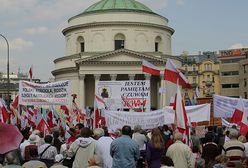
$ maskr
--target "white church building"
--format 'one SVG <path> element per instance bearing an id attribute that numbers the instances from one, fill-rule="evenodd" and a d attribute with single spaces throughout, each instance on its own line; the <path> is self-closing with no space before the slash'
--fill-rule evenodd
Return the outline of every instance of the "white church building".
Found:
<path id="1" fill-rule="evenodd" d="M 174 30 L 168 24 L 168 19 L 152 11 L 150 8 L 139 2 L 134 0 L 99 0 L 99 2 L 95 3 L 79 14 L 68 19 L 68 26 L 62 32 L 65 37 L 65 55 L 54 60 L 55 68 L 52 72 L 56 81 L 63 80 L 71 80 L 71 93 L 77 94 L 76 100 L 80 107 L 93 107 L 94 103 L 95 87 L 95 82 L 100 81 L 145 80 L 150 80 L 151 92 L 151 107 L 155 109 L 161 108 L 169 103 L 170 99 L 176 92 L 176 87 L 175 85 L 163 80 L 163 74 L 159 77 L 147 74 L 142 72 L 142 60 L 145 59 L 160 68 L 162 74 L 164 70 L 167 58 L 169 58 L 179 67 L 181 67 L 180 57 L 172 56 L 171 40 Z M 161 88 L 165 88 L 165 92 L 160 92 Z"/>

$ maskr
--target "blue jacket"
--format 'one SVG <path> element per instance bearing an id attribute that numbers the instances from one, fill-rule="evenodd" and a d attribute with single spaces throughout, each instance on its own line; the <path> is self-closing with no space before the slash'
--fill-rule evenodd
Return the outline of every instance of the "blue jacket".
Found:
<path id="1" fill-rule="evenodd" d="M 135 168 L 136 166 L 136 162 L 139 158 L 140 153 L 138 144 L 128 136 L 126 135 L 122 135 L 122 136 L 116 139 L 111 143 L 110 150 L 110 155 L 111 155 L 113 159 L 113 163 L 112 168 Z"/>

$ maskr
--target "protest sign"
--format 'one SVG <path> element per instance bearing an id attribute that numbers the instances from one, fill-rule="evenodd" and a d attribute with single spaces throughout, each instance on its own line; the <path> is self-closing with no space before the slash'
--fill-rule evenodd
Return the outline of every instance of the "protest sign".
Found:
<path id="1" fill-rule="evenodd" d="M 95 94 L 100 96 L 105 99 L 104 100 L 108 107 L 108 109 L 112 109 L 113 110 L 126 108 L 129 109 L 136 109 L 141 108 L 149 111 L 150 109 L 150 81 L 148 80 L 130 80 L 128 81 L 97 81 L 96 84 Z"/>
<path id="2" fill-rule="evenodd" d="M 238 107 L 240 103 L 238 102 L 242 100 L 243 102 L 244 110 L 248 111 L 248 101 L 247 99 L 233 98 L 224 96 L 214 95 L 214 117 L 229 118 L 231 118 L 232 117 L 235 110 L 236 109 L 240 107 Z"/>
<path id="3" fill-rule="evenodd" d="M 115 111 L 111 111 L 105 110 L 104 113 L 104 118 L 105 116 L 107 126 L 110 130 L 114 131 L 119 128 L 121 128 L 125 125 L 129 125 L 133 128 L 136 125 L 141 125 L 143 129 L 151 129 L 166 124 L 170 124 L 174 123 L 175 112 L 174 111 L 172 107 L 167 106 L 163 109 L 147 112 L 131 112 Z M 191 122 L 195 122 L 208 121 L 210 120 L 210 104 L 201 104 L 203 105 L 189 106 L 185 106 L 187 115 L 191 120 Z"/>
<path id="4" fill-rule="evenodd" d="M 70 82 L 68 81 L 61 81 L 52 83 L 44 84 L 39 84 L 26 81 L 20 81 L 19 84 L 19 104 L 24 105 L 68 105 L 70 102 Z"/>

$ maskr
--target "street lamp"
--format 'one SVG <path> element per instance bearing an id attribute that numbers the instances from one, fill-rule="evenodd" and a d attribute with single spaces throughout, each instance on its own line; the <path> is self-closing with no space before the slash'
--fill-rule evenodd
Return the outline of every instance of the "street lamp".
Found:
<path id="1" fill-rule="evenodd" d="M 2 36 L 6 42 L 7 46 L 7 106 L 9 110 L 10 107 L 10 84 L 9 69 L 9 44 L 7 39 L 4 35 L 0 34 L 1 38 Z"/>

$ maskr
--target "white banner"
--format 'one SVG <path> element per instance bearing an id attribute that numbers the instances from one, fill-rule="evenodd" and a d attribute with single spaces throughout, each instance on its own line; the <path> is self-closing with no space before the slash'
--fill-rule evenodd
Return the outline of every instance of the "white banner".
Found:
<path id="1" fill-rule="evenodd" d="M 148 112 L 129 112 L 113 111 L 109 111 L 105 110 L 104 113 L 106 120 L 107 127 L 111 130 L 114 131 L 119 128 L 121 128 L 125 125 L 129 125 L 133 128 L 136 125 L 141 125 L 143 129 L 151 129 L 166 124 L 170 124 L 174 123 L 174 118 L 175 114 L 173 108 L 168 106 L 166 108 L 154 111 Z M 186 108 L 187 115 L 190 119 L 191 122 L 210 121 L 210 104 L 202 104 L 204 105 L 188 106 L 184 107 Z"/>
<path id="2" fill-rule="evenodd" d="M 100 81 L 96 82 L 95 93 L 95 94 L 100 96 L 103 98 L 109 109 L 114 110 L 126 108 L 129 109 L 140 109 L 144 108 L 144 109 L 149 111 L 150 109 L 150 81 L 148 80 L 130 80 L 126 81 Z"/>
<path id="3" fill-rule="evenodd" d="M 19 104 L 26 105 L 68 105 L 70 102 L 70 82 L 68 81 L 61 81 L 52 83 L 44 84 L 39 84 L 26 81 L 20 81 L 19 84 Z"/>
<path id="4" fill-rule="evenodd" d="M 224 96 L 214 95 L 214 117 L 229 118 L 231 118 L 236 108 L 238 108 L 239 104 L 239 102 L 241 99 L 237 98 L 233 98 Z M 248 108 L 248 100 L 246 99 L 242 99 L 243 102 L 244 108 L 247 112 Z"/>

